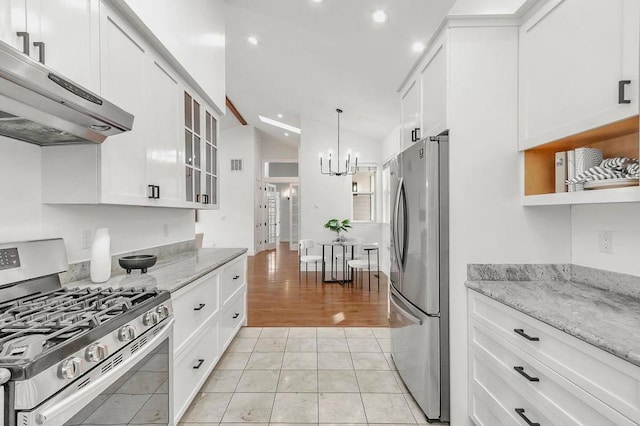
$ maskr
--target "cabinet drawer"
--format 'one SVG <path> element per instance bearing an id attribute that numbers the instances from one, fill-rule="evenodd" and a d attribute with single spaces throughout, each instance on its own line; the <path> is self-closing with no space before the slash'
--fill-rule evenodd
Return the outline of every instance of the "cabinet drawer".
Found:
<path id="1" fill-rule="evenodd" d="M 633 425 L 634 423 L 548 368 L 501 338 L 494 332 L 470 319 L 470 344 L 476 354 L 483 355 L 490 365 L 508 382 L 523 395 L 530 395 L 529 401 L 537 407 L 544 407 L 558 419 L 560 425 L 579 425 L 592 424 L 600 426 L 612 425 Z M 516 371 L 516 367 L 521 368 L 521 373 Z"/>
<path id="2" fill-rule="evenodd" d="M 206 379 L 214 366 L 218 358 L 218 322 L 214 319 L 205 324 L 203 332 L 195 337 L 191 342 L 181 357 L 177 359 L 174 365 L 173 375 L 174 381 L 174 413 L 177 425 L 179 419 L 184 413 Z"/>
<path id="3" fill-rule="evenodd" d="M 245 256 L 242 256 L 230 264 L 221 272 L 220 293 L 220 300 L 223 305 L 245 281 Z"/>
<path id="4" fill-rule="evenodd" d="M 218 274 L 209 274 L 188 285 L 176 294 L 173 302 L 175 320 L 174 335 L 174 344 L 175 352 L 178 353 L 182 350 L 190 335 L 191 335 L 214 314 L 218 311 Z"/>
<path id="5" fill-rule="evenodd" d="M 222 309 L 219 322 L 220 324 L 220 346 L 221 350 L 224 350 L 229 342 L 233 337 L 235 331 L 244 323 L 245 317 L 245 297 L 246 289 L 243 287 Z"/>
<path id="6" fill-rule="evenodd" d="M 593 346 L 516 310 L 474 291 L 469 291 L 469 315 L 474 320 L 495 332 L 507 341 L 603 402 L 636 422 L 640 424 L 640 368 L 615 356 Z M 519 334 L 515 330 L 538 339 L 534 342 Z"/>

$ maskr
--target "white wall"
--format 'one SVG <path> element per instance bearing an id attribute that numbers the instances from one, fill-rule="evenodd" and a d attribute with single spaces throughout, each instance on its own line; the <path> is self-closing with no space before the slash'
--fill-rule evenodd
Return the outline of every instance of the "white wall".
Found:
<path id="1" fill-rule="evenodd" d="M 257 130 L 258 140 L 260 140 L 262 161 L 275 160 L 298 160 L 298 149 L 296 143 L 285 143 L 264 132 Z"/>
<path id="2" fill-rule="evenodd" d="M 640 276 L 640 247 L 638 243 L 640 239 L 640 204 L 636 203 L 629 204 L 617 204 L 573 206 L 571 211 L 572 221 L 571 225 L 572 239 L 572 263 L 585 266 L 617 272 Z M 613 254 L 599 252 L 599 231 L 613 231 Z"/>
<path id="3" fill-rule="evenodd" d="M 108 227 L 112 238 L 112 254 L 121 253 L 194 239 L 194 219 L 193 210 L 119 206 L 69 205 L 41 205 L 41 162 L 40 147 L 0 136 L 0 179 L 4 182 L 14 182 L 15 185 L 0 185 L 0 242 L 6 242 L 30 239 L 54 237 L 62 237 L 65 241 L 69 263 L 89 260 L 91 250 L 82 248 L 82 230 L 88 230 L 93 234 L 98 227 Z M 168 227 L 168 237 L 163 236 L 163 227 L 166 223 Z"/>
<path id="4" fill-rule="evenodd" d="M 332 218 L 346 219 L 351 217 L 351 179 L 345 176 L 339 177 L 320 174 L 319 155 L 320 151 L 326 153 L 330 148 L 335 154 L 337 149 L 337 139 L 335 127 L 326 125 L 303 117 L 301 123 L 302 132 L 299 153 L 300 195 L 301 238 L 310 238 L 318 241 L 334 239 L 335 235 L 322 227 L 325 223 Z M 352 153 L 360 153 L 360 163 L 380 164 L 381 143 L 341 129 L 341 150 L 351 149 Z M 360 236 L 380 242 L 379 225 L 375 224 L 378 231 L 371 233 L 369 227 L 360 227 L 349 232 L 348 236 Z"/>
<path id="5" fill-rule="evenodd" d="M 447 15 L 508 15 L 516 13 L 528 0 L 485 0 L 481 1 L 473 0 L 457 0 Z"/>
<path id="6" fill-rule="evenodd" d="M 254 255 L 254 190 L 256 171 L 255 129 L 251 126 L 237 126 L 221 131 L 218 150 L 220 177 L 220 210 L 199 211 L 199 220 L 196 224 L 196 232 L 204 232 L 203 247 L 247 247 L 250 255 Z M 242 159 L 244 171 L 240 172 L 230 172 L 230 159 Z"/>

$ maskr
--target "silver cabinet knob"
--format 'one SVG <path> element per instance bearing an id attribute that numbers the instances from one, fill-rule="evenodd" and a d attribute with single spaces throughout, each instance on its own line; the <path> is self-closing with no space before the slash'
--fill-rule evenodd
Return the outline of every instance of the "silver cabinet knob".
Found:
<path id="1" fill-rule="evenodd" d="M 83 362 L 82 358 L 74 357 L 73 358 L 69 358 L 63 361 L 60 365 L 58 373 L 59 377 L 63 379 L 74 379 L 81 373 Z"/>
<path id="2" fill-rule="evenodd" d="M 105 359 L 108 355 L 108 348 L 106 344 L 98 342 L 91 345 L 87 348 L 85 357 L 87 361 L 94 362 L 99 362 Z"/>
<path id="3" fill-rule="evenodd" d="M 143 319 L 143 324 L 146 326 L 152 325 L 156 325 L 159 321 L 157 312 L 148 312 L 144 314 Z"/>
<path id="4" fill-rule="evenodd" d="M 136 328 L 130 325 L 126 325 L 122 327 L 121 327 L 118 332 L 118 339 L 122 342 L 127 342 L 132 340 L 135 339 L 136 335 Z"/>
<path id="5" fill-rule="evenodd" d="M 157 306 L 155 311 L 158 314 L 159 320 L 162 320 L 168 317 L 169 317 L 170 313 L 169 309 L 166 305 L 162 304 L 158 306 Z"/>

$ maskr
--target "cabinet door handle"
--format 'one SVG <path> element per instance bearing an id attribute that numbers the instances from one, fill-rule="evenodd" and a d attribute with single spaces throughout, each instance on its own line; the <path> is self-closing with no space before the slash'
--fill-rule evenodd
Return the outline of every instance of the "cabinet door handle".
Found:
<path id="1" fill-rule="evenodd" d="M 160 199 L 160 186 L 154 186 L 154 198 L 159 199 Z"/>
<path id="2" fill-rule="evenodd" d="M 196 364 L 193 367 L 193 369 L 199 369 L 201 367 L 205 360 L 203 359 L 198 359 Z"/>
<path id="3" fill-rule="evenodd" d="M 34 42 L 33 45 L 39 49 L 39 62 L 43 64 L 45 64 L 45 43 L 43 42 Z"/>
<path id="4" fill-rule="evenodd" d="M 540 338 L 531 336 L 525 333 L 523 329 L 514 329 L 514 332 L 519 335 L 530 341 L 539 341 L 539 339 Z"/>
<path id="5" fill-rule="evenodd" d="M 530 376 L 524 371 L 524 367 L 520 366 L 514 366 L 514 370 L 518 372 L 518 373 L 529 381 L 532 382 L 539 382 L 540 380 L 539 378 Z"/>
<path id="6" fill-rule="evenodd" d="M 234 319 L 238 318 L 240 314 L 239 313 L 235 313 L 233 316 L 233 320 Z"/>
<path id="7" fill-rule="evenodd" d="M 200 304 L 195 308 L 194 307 L 194 311 L 199 311 L 203 309 L 206 305 L 207 304 L 202 303 Z"/>
<path id="8" fill-rule="evenodd" d="M 148 198 L 150 199 L 154 199 L 155 197 L 155 186 L 153 185 L 148 185 Z"/>
<path id="9" fill-rule="evenodd" d="M 533 422 L 530 420 L 528 418 L 525 414 L 525 409 L 521 408 L 516 408 L 515 411 L 527 424 L 529 426 L 540 426 L 540 424 L 536 422 Z"/>
<path id="10" fill-rule="evenodd" d="M 235 275 L 233 278 L 233 280 L 236 280 L 240 278 L 240 275 Z"/>
<path id="11" fill-rule="evenodd" d="M 412 142 L 415 141 L 415 130 L 412 130 L 411 133 L 411 140 Z"/>
<path id="12" fill-rule="evenodd" d="M 18 37 L 22 37 L 23 39 L 23 52 L 26 56 L 30 54 L 30 36 L 28 32 L 22 32 L 22 31 L 16 33 Z"/>
<path id="13" fill-rule="evenodd" d="M 415 128 L 414 131 L 414 141 L 418 141 L 420 138 L 420 128 Z"/>
<path id="14" fill-rule="evenodd" d="M 620 80 L 618 83 L 618 103 L 621 104 L 630 104 L 632 100 L 626 99 L 625 98 L 625 89 L 626 85 L 628 85 L 632 82 L 629 80 Z"/>

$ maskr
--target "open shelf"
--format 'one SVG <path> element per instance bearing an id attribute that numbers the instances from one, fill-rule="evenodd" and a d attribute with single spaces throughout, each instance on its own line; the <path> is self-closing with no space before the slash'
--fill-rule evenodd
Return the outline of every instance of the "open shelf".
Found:
<path id="1" fill-rule="evenodd" d="M 622 188 L 598 189 L 570 192 L 555 193 L 555 153 L 582 147 L 596 148 L 602 150 L 604 158 L 619 157 L 639 158 L 639 116 L 632 117 L 529 149 L 524 151 L 524 194 L 522 202 L 524 206 L 544 205 L 579 204 L 630 202 L 640 201 L 640 190 L 638 186 Z"/>

